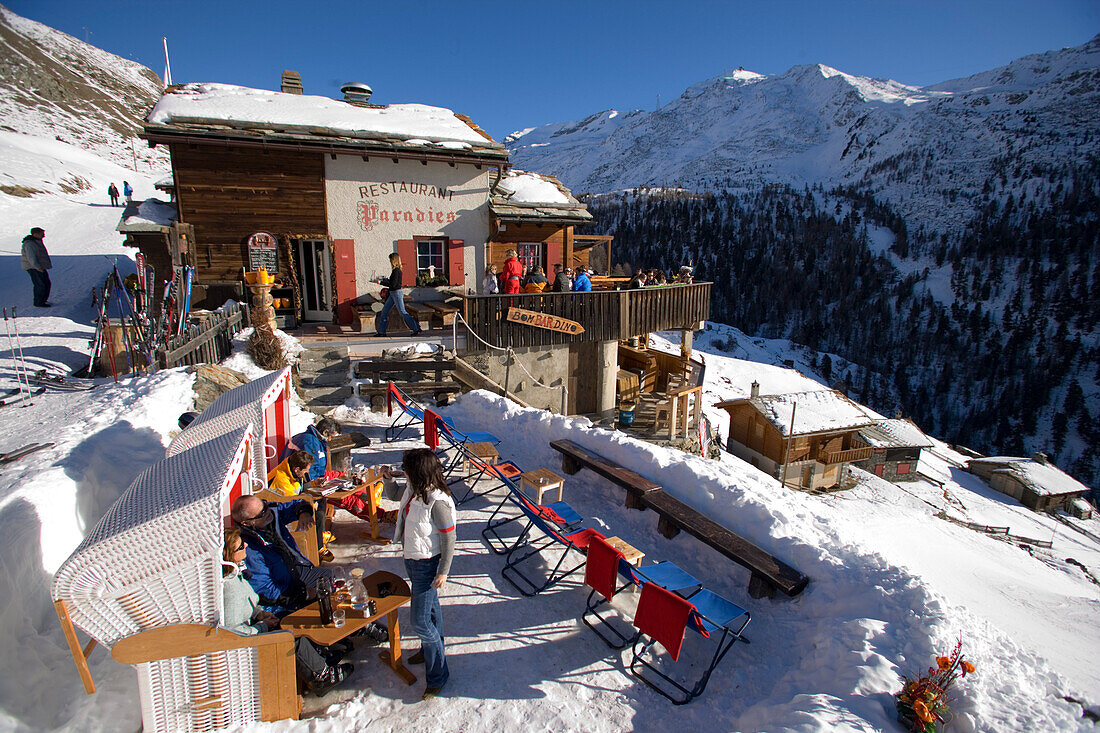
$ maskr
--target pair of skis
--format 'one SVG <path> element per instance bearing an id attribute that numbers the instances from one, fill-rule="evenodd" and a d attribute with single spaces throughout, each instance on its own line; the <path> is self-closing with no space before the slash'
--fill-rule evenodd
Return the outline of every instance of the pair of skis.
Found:
<path id="1" fill-rule="evenodd" d="M 5 465 L 19 459 L 38 451 L 51 447 L 55 444 L 50 442 L 48 443 L 32 443 L 22 447 L 12 452 L 0 454 L 0 465 Z"/>
<path id="2" fill-rule="evenodd" d="M 94 388 L 94 383 L 74 380 L 62 375 L 52 375 L 47 373 L 43 368 L 30 377 L 30 381 L 42 387 L 62 391 L 87 391 Z"/>

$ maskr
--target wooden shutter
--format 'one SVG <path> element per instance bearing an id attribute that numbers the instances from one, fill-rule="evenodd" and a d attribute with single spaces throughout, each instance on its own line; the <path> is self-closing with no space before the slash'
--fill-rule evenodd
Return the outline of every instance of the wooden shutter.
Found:
<path id="1" fill-rule="evenodd" d="M 553 278 L 553 268 L 555 264 L 562 264 L 564 269 L 567 265 L 563 259 L 563 248 L 561 243 L 557 241 L 547 241 L 545 244 L 545 258 L 546 256 L 545 268 L 548 278 Z"/>
<path id="2" fill-rule="evenodd" d="M 413 287 L 416 285 L 417 265 L 417 250 L 415 240 L 409 239 L 407 240 L 398 240 L 397 245 L 397 251 L 401 259 L 403 276 L 402 281 L 403 287 Z"/>
<path id="3" fill-rule="evenodd" d="M 447 241 L 447 261 L 448 283 L 451 285 L 465 285 L 465 275 L 464 240 L 456 240 L 452 239 Z"/>
<path id="4" fill-rule="evenodd" d="M 353 318 L 352 309 L 352 304 L 358 296 L 356 282 L 354 249 L 355 241 L 351 239 L 335 239 L 333 245 L 334 250 L 337 312 L 338 323 L 350 324 Z"/>

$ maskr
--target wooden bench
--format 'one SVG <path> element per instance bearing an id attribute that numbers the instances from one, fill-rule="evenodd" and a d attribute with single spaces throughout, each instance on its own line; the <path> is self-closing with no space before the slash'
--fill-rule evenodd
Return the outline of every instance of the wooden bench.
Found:
<path id="1" fill-rule="evenodd" d="M 423 304 L 433 311 L 433 318 L 437 323 L 441 327 L 449 326 L 454 324 L 456 315 L 460 312 L 459 308 L 454 306 L 448 305 L 442 302 L 434 301 L 428 301 Z"/>
<path id="2" fill-rule="evenodd" d="M 444 376 L 455 368 L 455 359 L 430 359 L 390 360 L 373 358 L 361 360 L 356 363 L 355 370 L 356 377 L 362 379 L 369 378 L 375 381 L 391 381 L 379 379 L 380 375 L 388 375 L 404 373 L 434 373 L 435 381 L 439 382 L 444 381 Z"/>
<path id="3" fill-rule="evenodd" d="M 773 597 L 777 589 L 792 597 L 802 592 L 810 580 L 805 575 L 676 498 L 665 492 L 660 486 L 628 469 L 591 452 L 569 440 L 556 440 L 549 444 L 562 455 L 562 471 L 570 475 L 586 467 L 627 490 L 626 506 L 638 509 L 651 509 L 659 515 L 658 529 L 665 538 L 674 538 L 681 530 L 693 536 L 735 562 L 750 570 L 749 595 L 754 598 Z"/>
<path id="4" fill-rule="evenodd" d="M 556 440 L 549 444 L 562 455 L 562 471 L 569 475 L 575 474 L 582 468 L 588 468 L 625 489 L 627 493 L 626 500 L 626 507 L 642 510 L 646 508 L 643 499 L 647 493 L 662 490 L 659 485 L 620 465 L 607 460 L 600 456 L 592 453 L 570 440 Z"/>
<path id="5" fill-rule="evenodd" d="M 453 394 L 461 391 L 461 385 L 452 381 L 403 382 L 399 386 L 403 393 L 411 395 L 417 395 L 430 394 L 437 398 L 443 394 Z M 385 396 L 388 392 L 388 383 L 376 384 L 358 384 L 358 394 L 371 406 L 371 410 L 375 411 L 383 409 L 385 405 Z"/>
<path id="6" fill-rule="evenodd" d="M 431 303 L 410 302 L 405 302 L 406 310 L 409 314 L 417 323 L 421 329 L 429 329 L 435 312 L 431 307 Z M 403 321 L 398 315 L 395 320 L 395 314 L 391 310 L 390 319 L 391 322 Z"/>

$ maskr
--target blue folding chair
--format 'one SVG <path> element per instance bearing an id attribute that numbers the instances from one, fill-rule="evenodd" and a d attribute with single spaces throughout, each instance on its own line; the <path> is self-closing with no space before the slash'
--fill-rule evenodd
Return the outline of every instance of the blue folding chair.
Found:
<path id="1" fill-rule="evenodd" d="M 633 642 L 630 671 L 650 687 L 677 705 L 686 704 L 703 693 L 715 669 L 737 641 L 749 642 L 742 634 L 751 619 L 749 612 L 724 598 L 706 589 L 697 590 L 688 600 L 654 583 L 646 582 L 643 586 L 633 624 L 638 630 Z M 686 630 L 689 626 L 702 637 L 709 638 L 717 634 L 714 653 L 699 679 L 689 687 L 661 671 L 656 664 L 656 655 L 652 648 L 658 641 L 673 660 L 677 661 Z"/>
<path id="2" fill-rule="evenodd" d="M 579 527 L 584 518 L 566 502 L 561 501 L 546 505 L 538 505 L 526 497 L 512 479 L 494 466 L 489 466 L 490 474 L 508 488 L 507 492 L 490 515 L 482 531 L 482 535 L 491 551 L 497 554 L 507 554 L 525 538 L 523 530 L 516 538 L 505 537 L 500 530 L 510 524 L 522 520 L 528 512 L 538 515 L 543 521 L 551 523 L 560 531 L 568 533 Z M 499 516 L 504 508 L 510 505 L 520 510 L 515 516 Z"/>
<path id="3" fill-rule="evenodd" d="M 519 538 L 508 552 L 506 562 L 501 575 L 522 594 L 526 596 L 536 595 L 568 577 L 585 565 L 585 559 L 573 567 L 563 567 L 570 552 L 575 551 L 584 555 L 593 538 L 604 538 L 597 529 L 576 527 L 566 530 L 560 530 L 546 520 L 534 509 L 535 505 L 529 503 L 521 504 L 523 515 L 528 521 Z M 528 559 L 547 550 L 552 550 L 557 553 L 557 558 L 545 577 L 536 578 L 521 569 Z M 531 531 L 536 529 L 544 535 L 541 539 L 528 540 Z"/>
<path id="4" fill-rule="evenodd" d="M 699 591 L 702 585 L 697 579 L 671 562 L 666 561 L 641 568 L 637 568 L 628 563 L 620 551 L 602 539 L 596 538 L 589 543 L 585 573 L 585 584 L 591 588 L 581 620 L 611 648 L 618 650 L 630 644 L 636 634 L 632 631 L 624 633 L 611 624 L 608 617 L 599 614 L 599 609 L 610 601 L 619 592 L 631 585 L 641 585 L 645 582 L 653 582 L 682 596 L 689 596 Z M 622 585 L 617 585 L 619 576 L 627 579 Z M 601 631 L 601 627 L 605 628 L 610 636 Z"/>

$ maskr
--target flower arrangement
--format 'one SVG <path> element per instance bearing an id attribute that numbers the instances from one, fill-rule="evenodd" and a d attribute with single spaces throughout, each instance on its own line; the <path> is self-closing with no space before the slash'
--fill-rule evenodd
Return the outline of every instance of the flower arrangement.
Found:
<path id="1" fill-rule="evenodd" d="M 902 690 L 895 694 L 898 720 L 915 733 L 935 733 L 937 722 L 945 722 L 949 711 L 948 690 L 957 678 L 974 672 L 976 668 L 972 663 L 964 659 L 962 652 L 962 642 L 960 638 L 949 655 L 936 657 L 936 667 L 929 667 L 926 673 L 912 678 L 905 676 Z"/>

